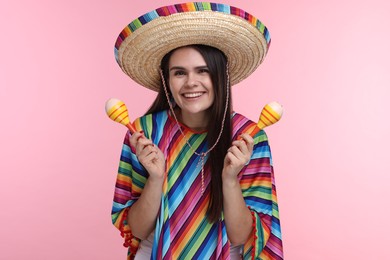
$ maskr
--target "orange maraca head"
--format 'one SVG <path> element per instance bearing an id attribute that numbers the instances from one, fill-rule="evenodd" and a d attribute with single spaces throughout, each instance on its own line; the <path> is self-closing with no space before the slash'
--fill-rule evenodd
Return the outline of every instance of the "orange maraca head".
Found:
<path id="1" fill-rule="evenodd" d="M 126 105 L 121 100 L 113 98 L 110 98 L 110 99 L 106 101 L 105 107 L 106 113 L 109 117 L 111 119 L 114 121 L 126 126 L 133 134 L 135 130 L 131 123 L 128 115 L 128 111 Z"/>
<path id="2" fill-rule="evenodd" d="M 282 116 L 283 112 L 283 107 L 277 102 L 270 102 L 265 106 L 261 112 L 261 114 L 258 123 L 259 128 L 262 129 L 265 127 L 269 126 L 279 121 Z"/>

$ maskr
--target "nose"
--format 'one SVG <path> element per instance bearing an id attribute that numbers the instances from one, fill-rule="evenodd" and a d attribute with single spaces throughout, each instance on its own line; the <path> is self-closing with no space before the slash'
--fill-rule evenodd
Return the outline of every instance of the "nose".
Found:
<path id="1" fill-rule="evenodd" d="M 187 81 L 187 85 L 190 87 L 194 87 L 198 85 L 199 83 L 196 73 L 190 72 L 188 75 Z"/>

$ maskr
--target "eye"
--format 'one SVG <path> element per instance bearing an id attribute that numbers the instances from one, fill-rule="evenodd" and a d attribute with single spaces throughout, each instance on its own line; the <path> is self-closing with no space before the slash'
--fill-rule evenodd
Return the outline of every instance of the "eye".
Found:
<path id="1" fill-rule="evenodd" d="M 180 76 L 185 75 L 185 71 L 183 70 L 175 70 L 174 72 L 174 76 Z"/>
<path id="2" fill-rule="evenodd" d="M 202 74 L 205 73 L 209 73 L 209 72 L 208 68 L 202 68 L 197 71 Z"/>

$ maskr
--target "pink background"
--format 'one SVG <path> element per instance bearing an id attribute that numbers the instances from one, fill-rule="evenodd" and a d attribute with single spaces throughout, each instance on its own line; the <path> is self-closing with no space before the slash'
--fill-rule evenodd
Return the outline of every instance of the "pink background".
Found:
<path id="1" fill-rule="evenodd" d="M 121 146 L 126 129 L 110 121 L 105 115 L 104 104 L 109 97 L 116 97 L 124 100 L 130 110 L 131 119 L 142 115 L 154 97 L 154 93 L 138 86 L 124 75 L 115 62 L 113 51 L 115 39 L 124 26 L 136 17 L 155 8 L 175 1 L 90 1 L 47 1 L 2 1 L 0 13 L 0 95 L 1 99 L 0 158 L 0 259 L 125 259 L 125 249 L 118 231 L 111 225 L 110 214 L 114 185 Z M 390 5 L 388 0 L 355 1 L 351 0 L 249 1 L 227 0 L 226 3 L 243 8 L 261 19 L 270 29 L 272 40 L 270 52 L 263 65 L 249 78 L 234 88 L 234 109 L 257 121 L 262 106 L 275 99 L 284 105 L 285 113 L 281 121 L 267 130 L 273 152 L 286 260 L 335 259 L 385 259 L 389 257 L 387 252 L 390 214 L 387 200 L 390 196 L 389 138 L 390 62 Z"/>

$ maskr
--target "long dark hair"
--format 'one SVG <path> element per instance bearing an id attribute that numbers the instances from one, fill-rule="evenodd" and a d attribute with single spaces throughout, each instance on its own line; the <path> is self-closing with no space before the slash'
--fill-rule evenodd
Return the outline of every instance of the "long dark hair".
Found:
<path id="1" fill-rule="evenodd" d="M 204 59 L 208 67 L 212 82 L 215 96 L 213 104 L 209 109 L 210 115 L 210 119 L 208 125 L 207 141 L 209 146 L 214 144 L 218 137 L 223 119 L 225 110 L 227 90 L 227 58 L 221 51 L 213 47 L 205 45 L 188 45 L 192 48 L 198 51 Z M 229 96 L 223 129 L 220 139 L 214 149 L 209 153 L 209 157 L 207 163 L 211 170 L 210 200 L 207 213 L 209 221 L 213 223 L 219 220 L 221 216 L 223 202 L 222 185 L 222 178 L 223 162 L 228 149 L 231 145 L 232 132 L 231 119 L 230 115 L 231 111 L 231 89 L 229 84 Z M 163 88 L 161 85 L 158 95 L 146 114 L 168 109 L 170 108 Z M 169 61 L 172 54 L 175 50 L 173 50 L 164 56 L 161 62 L 161 67 L 169 93 Z"/>

